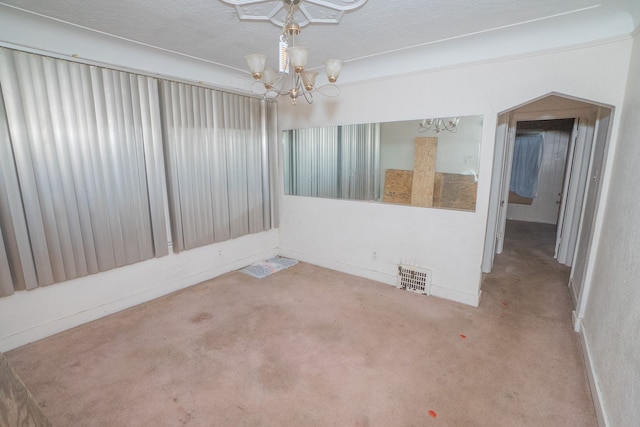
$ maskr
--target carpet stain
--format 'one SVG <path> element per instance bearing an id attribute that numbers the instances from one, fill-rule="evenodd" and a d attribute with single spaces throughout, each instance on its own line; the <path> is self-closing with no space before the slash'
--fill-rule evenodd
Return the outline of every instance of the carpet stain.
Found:
<path id="1" fill-rule="evenodd" d="M 272 357 L 268 357 L 262 364 L 259 369 L 258 374 L 260 381 L 265 388 L 272 391 L 277 390 L 287 390 L 292 388 L 296 384 L 298 376 L 294 365 L 286 362 L 278 358 Z"/>
<path id="2" fill-rule="evenodd" d="M 365 416 L 360 417 L 358 420 L 357 419 L 354 425 L 356 427 L 368 427 L 370 426 L 370 422 L 369 417 L 365 415 Z"/>
<path id="3" fill-rule="evenodd" d="M 246 334 L 247 327 L 243 323 L 237 322 L 226 322 L 221 324 L 217 324 L 214 328 L 206 332 L 198 341 L 198 345 L 203 347 L 206 350 L 218 350 L 231 347 L 237 343 L 239 335 Z"/>
<path id="4" fill-rule="evenodd" d="M 192 323 L 200 323 L 208 320 L 212 318 L 212 317 L 211 313 L 205 312 L 200 312 L 191 318 L 190 321 Z"/>

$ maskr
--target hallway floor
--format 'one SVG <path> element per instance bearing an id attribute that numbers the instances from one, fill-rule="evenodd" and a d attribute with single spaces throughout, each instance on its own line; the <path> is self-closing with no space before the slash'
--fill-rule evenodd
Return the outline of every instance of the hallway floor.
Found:
<path id="1" fill-rule="evenodd" d="M 375 282 L 302 263 L 261 280 L 235 271 L 176 293 L 6 353 L 8 359 L 55 426 L 537 426 L 597 426 L 578 335 L 572 330 L 570 297 L 567 285 L 569 270 L 553 260 L 553 226 L 509 222 L 504 253 L 495 258 L 494 272 L 485 277 L 480 307 L 475 308 L 436 298 L 417 295 Z"/>

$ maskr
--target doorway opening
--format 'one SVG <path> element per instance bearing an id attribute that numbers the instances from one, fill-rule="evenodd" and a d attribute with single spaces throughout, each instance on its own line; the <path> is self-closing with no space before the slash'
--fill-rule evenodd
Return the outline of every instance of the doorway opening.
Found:
<path id="1" fill-rule="evenodd" d="M 600 177 L 605 158 L 613 109 L 608 106 L 559 94 L 550 94 L 501 113 L 498 118 L 486 237 L 482 268 L 483 273 L 491 272 L 494 257 L 503 251 L 507 220 L 544 223 L 556 228 L 554 255 L 557 261 L 571 268 L 569 284 L 578 319 L 588 297 L 589 261 L 591 254 L 592 229 L 600 192 Z M 511 175 L 521 175 L 522 147 L 517 148 L 516 139 L 528 140 L 523 144 L 525 155 L 533 156 L 522 163 L 529 166 L 535 163 L 538 167 L 525 172 L 536 180 L 517 183 Z"/>
<path id="2" fill-rule="evenodd" d="M 574 118 L 567 119 L 537 120 L 517 122 L 514 150 L 512 157 L 512 163 L 507 213 L 507 220 L 531 222 L 557 225 L 559 216 L 567 163 L 567 155 L 574 123 Z"/>

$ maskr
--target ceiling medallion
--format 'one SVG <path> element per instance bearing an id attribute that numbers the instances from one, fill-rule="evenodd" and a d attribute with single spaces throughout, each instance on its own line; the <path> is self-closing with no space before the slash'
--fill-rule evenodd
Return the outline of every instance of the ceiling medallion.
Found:
<path id="1" fill-rule="evenodd" d="M 265 0 L 220 0 L 224 2 L 235 6 L 239 19 L 244 20 L 268 20 L 280 28 L 284 25 L 287 15 L 288 10 L 287 6 L 298 6 L 300 14 L 297 23 L 302 27 L 312 23 L 336 24 L 340 22 L 345 12 L 355 9 L 363 5 L 368 0 L 305 0 L 303 4 L 298 5 L 301 0 L 287 0 L 283 1 Z"/>

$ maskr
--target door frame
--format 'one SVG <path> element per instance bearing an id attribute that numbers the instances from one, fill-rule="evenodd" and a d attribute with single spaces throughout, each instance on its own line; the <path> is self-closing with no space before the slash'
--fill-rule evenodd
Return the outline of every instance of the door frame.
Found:
<path id="1" fill-rule="evenodd" d="M 601 201 L 604 171 L 608 156 L 615 110 L 613 106 L 600 106 L 597 113 L 596 124 L 594 131 L 594 143 L 592 149 L 591 158 L 597 161 L 591 161 L 588 173 L 589 184 L 584 200 L 584 206 L 593 205 L 593 210 L 583 208 L 583 214 L 581 220 L 581 229 L 576 248 L 576 261 L 570 274 L 569 285 L 575 307 L 573 314 L 574 329 L 579 333 L 581 326 L 581 320 L 584 316 L 592 283 L 591 279 L 593 272 L 593 262 L 588 262 L 594 258 L 594 250 L 593 246 L 596 223 L 598 219 L 598 212 Z M 576 295 L 576 277 L 579 281 L 579 290 Z"/>
<path id="2" fill-rule="evenodd" d="M 520 112 L 516 109 L 500 114 L 498 119 L 492 176 L 487 227 L 485 238 L 485 249 L 482 262 L 482 272 L 487 273 L 491 272 L 495 255 L 502 253 L 504 245 L 504 233 L 506 225 L 510 179 L 517 123 L 523 121 L 566 119 L 575 119 L 585 126 L 589 126 L 588 121 L 593 127 L 593 118 L 598 108 L 597 104 L 592 107 L 574 108 Z M 567 196 L 575 197 L 575 194 L 569 194 L 563 193 L 561 202 L 565 206 Z M 582 158 L 581 162 L 587 161 L 583 168 L 588 169 L 590 158 Z M 570 235 L 570 239 L 577 239 L 577 230 Z M 583 203 L 582 199 L 576 200 L 576 206 L 581 207 Z M 572 134 L 570 143 L 575 140 L 576 135 Z M 576 218 L 580 218 L 579 211 Z M 575 168 L 575 163 L 570 166 Z"/>
<path id="3" fill-rule="evenodd" d="M 575 98 L 555 93 L 551 93 L 537 98 L 499 114 L 496 126 L 496 134 L 484 250 L 481 267 L 483 273 L 491 272 L 495 255 L 502 252 L 504 239 L 503 217 L 506 225 L 506 212 L 508 204 L 508 190 L 509 182 L 505 179 L 510 175 L 513 147 L 517 122 L 524 120 L 538 120 L 586 117 L 592 119 L 588 137 L 589 147 L 582 156 L 585 178 L 585 186 L 580 201 L 580 212 L 575 224 L 576 232 L 572 255 L 576 262 L 572 267 L 568 284 L 576 307 L 573 313 L 573 328 L 579 333 L 592 284 L 593 265 L 592 261 L 595 255 L 594 242 L 600 234 L 596 226 L 601 213 L 602 190 L 609 153 L 615 110 L 613 106 Z M 584 105 L 573 108 L 560 108 L 551 110 L 518 112 L 518 110 L 536 102 L 543 100 L 550 96 L 555 96 Z M 575 295 L 575 280 L 577 276 L 580 281 L 579 295 Z M 588 203 L 593 204 L 593 209 L 587 213 Z M 580 274 L 576 275 L 578 268 Z"/>

